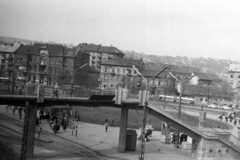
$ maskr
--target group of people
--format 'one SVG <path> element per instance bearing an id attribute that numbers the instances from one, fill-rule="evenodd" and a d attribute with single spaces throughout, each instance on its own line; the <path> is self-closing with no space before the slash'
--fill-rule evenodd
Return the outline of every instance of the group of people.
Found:
<path id="1" fill-rule="evenodd" d="M 173 132 L 171 135 L 171 143 L 174 144 L 180 144 L 181 146 L 182 142 L 187 142 L 187 138 L 188 138 L 187 134 L 181 133 L 177 133 Z"/>
<path id="2" fill-rule="evenodd" d="M 60 130 L 60 126 L 62 126 L 64 132 L 66 130 L 67 126 L 67 121 L 68 123 L 67 116 L 64 115 L 62 119 L 60 121 L 58 117 L 54 115 L 50 115 L 50 117 L 48 121 L 55 134 Z"/>
<path id="3" fill-rule="evenodd" d="M 8 112 L 9 108 L 12 108 L 13 114 L 14 116 L 16 113 L 17 110 L 18 112 L 20 121 L 22 118 L 22 114 L 24 113 L 25 109 L 19 106 L 20 107 L 13 106 L 13 109 L 11 105 L 7 105 L 6 108 L 6 112 Z"/>
<path id="4" fill-rule="evenodd" d="M 227 122 L 229 121 L 231 124 L 233 121 L 234 125 L 238 125 L 237 124 L 238 121 L 240 125 L 240 119 L 237 114 L 238 113 L 234 112 L 232 113 L 228 113 L 227 115 L 223 114 L 219 115 L 218 117 L 221 122 L 224 118 L 226 123 Z"/>
<path id="5" fill-rule="evenodd" d="M 108 130 L 109 122 L 108 124 L 108 119 L 107 117 L 104 124 L 105 128 L 106 133 Z M 111 123 L 110 127 L 115 127 L 114 123 L 114 119 L 113 117 Z"/>

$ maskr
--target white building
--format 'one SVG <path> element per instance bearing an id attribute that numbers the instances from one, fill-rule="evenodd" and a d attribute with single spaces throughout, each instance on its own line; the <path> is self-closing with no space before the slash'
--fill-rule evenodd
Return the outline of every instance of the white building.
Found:
<path id="1" fill-rule="evenodd" d="M 240 86 L 236 85 L 239 83 L 240 83 L 240 64 L 231 64 L 229 65 L 228 74 L 228 81 L 229 85 L 231 85 L 233 89 L 234 89 L 238 87 L 240 87 Z"/>

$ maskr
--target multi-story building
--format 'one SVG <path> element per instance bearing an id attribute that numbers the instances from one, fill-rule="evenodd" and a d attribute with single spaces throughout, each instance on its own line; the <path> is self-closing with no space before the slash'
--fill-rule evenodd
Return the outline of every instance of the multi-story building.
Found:
<path id="1" fill-rule="evenodd" d="M 101 64 L 100 79 L 100 88 L 103 89 L 115 89 L 119 86 L 122 86 L 126 88 L 130 88 L 134 86 L 135 85 L 137 85 L 133 83 L 138 76 L 136 72 L 133 68 L 132 66 L 134 65 L 140 72 L 142 72 L 144 68 L 144 64 L 142 60 L 127 59 L 121 58 L 115 58 L 104 62 Z"/>
<path id="2" fill-rule="evenodd" d="M 15 43 L 11 45 L 0 45 L 0 77 L 5 77 L 10 78 L 11 76 L 11 75 L 13 68 L 11 67 L 14 65 L 9 63 L 13 63 L 8 61 L 9 59 L 11 62 L 11 58 L 13 61 L 14 56 L 14 53 L 20 45 L 19 43 Z"/>
<path id="3" fill-rule="evenodd" d="M 153 79 L 152 78 L 153 77 L 159 72 L 163 69 L 164 69 L 165 66 L 161 67 L 163 68 L 158 68 L 158 70 L 144 69 L 142 73 L 142 74 L 148 81 L 151 79 L 153 80 L 150 82 L 149 82 L 148 89 L 152 95 L 158 94 L 157 95 L 161 94 L 165 94 L 169 95 L 172 94 L 176 94 L 171 92 L 173 92 L 173 89 L 171 88 L 175 88 L 175 81 L 172 77 L 168 76 L 168 71 L 166 70 L 164 71 L 159 75 Z M 144 80 L 142 80 L 142 84 L 145 84 Z"/>
<path id="4" fill-rule="evenodd" d="M 39 83 L 48 85 L 52 85 L 56 82 L 57 82 L 61 85 L 62 81 L 60 79 L 62 72 L 63 68 L 62 64 L 64 55 L 64 47 L 61 45 L 54 44 L 34 43 L 35 44 L 21 45 L 15 52 L 14 60 L 15 70 L 14 70 L 17 76 L 17 80 L 25 80 L 26 82 Z"/>
<path id="5" fill-rule="evenodd" d="M 77 58 L 76 56 L 75 60 L 74 70 L 76 70 L 74 74 L 74 84 L 79 87 L 88 88 L 88 84 L 89 70 L 89 61 L 90 57 L 89 53 L 87 53 L 81 50 L 78 50 L 77 53 Z M 86 64 L 88 65 L 82 68 L 81 67 Z M 79 69 L 80 68 L 82 69 Z"/>
<path id="6" fill-rule="evenodd" d="M 229 65 L 228 74 L 228 80 L 227 80 L 230 86 L 234 89 L 238 87 L 240 87 L 238 84 L 240 83 L 240 64 L 233 64 L 233 63 Z"/>
<path id="7" fill-rule="evenodd" d="M 100 70 L 101 66 L 101 64 L 109 60 L 109 59 L 118 58 L 123 58 L 124 56 L 124 55 L 120 50 L 115 47 L 111 46 L 106 46 L 91 44 L 81 44 L 78 46 L 82 48 L 80 49 L 85 52 L 89 53 L 90 57 L 89 60 L 89 64 L 90 66 L 95 68 L 99 70 Z"/>

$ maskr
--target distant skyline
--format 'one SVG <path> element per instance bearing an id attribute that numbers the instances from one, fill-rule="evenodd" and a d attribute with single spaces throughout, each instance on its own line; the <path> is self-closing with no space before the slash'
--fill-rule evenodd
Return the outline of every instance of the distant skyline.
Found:
<path id="1" fill-rule="evenodd" d="M 134 51 L 138 53 L 142 52 L 146 54 L 176 56 L 199 57 L 206 57 L 222 59 L 228 59 L 240 62 L 240 9 L 239 11 L 240 1 L 236 0 L 144 0 L 63 0 L 43 0 L 39 1 L 35 0 L 0 0 L 0 36 L 11 37 L 34 40 L 45 41 L 52 41 L 58 43 L 70 43 L 68 44 L 90 43 L 101 44 L 105 46 L 113 45 L 121 50 Z"/>

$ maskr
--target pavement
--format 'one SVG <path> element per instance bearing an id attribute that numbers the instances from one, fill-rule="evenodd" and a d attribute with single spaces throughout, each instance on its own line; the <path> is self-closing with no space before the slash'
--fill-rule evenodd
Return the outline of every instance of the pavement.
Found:
<path id="1" fill-rule="evenodd" d="M 82 145 L 88 148 L 97 152 L 102 155 L 111 159 L 116 158 L 134 160 L 138 160 L 140 153 L 140 140 L 137 140 L 136 151 L 127 151 L 122 153 L 118 151 L 119 127 L 109 127 L 106 133 L 104 125 L 99 125 L 87 123 L 79 122 L 78 123 L 77 135 L 73 134 L 73 130 L 69 128 L 64 132 L 61 127 L 60 131 L 56 135 L 68 140 Z M 145 160 L 153 160 L 157 159 L 166 160 L 192 160 L 191 155 L 191 149 L 186 150 L 181 147 L 176 149 L 173 144 L 165 144 L 160 141 L 160 135 L 161 133 L 157 131 L 153 131 L 152 137 L 149 137 L 150 141 L 145 143 Z M 6 111 L 5 106 L 0 105 L 0 114 L 19 120 L 19 116 L 18 113 L 14 115 L 12 114 L 12 110 Z M 48 132 L 54 134 L 50 126 L 46 120 L 43 120 L 41 124 L 43 131 Z M 48 143 L 52 140 L 41 135 L 39 139 L 36 136 L 36 140 L 41 140 Z M 138 135 L 139 133 L 138 129 L 137 131 Z M 196 114 L 198 113 L 193 113 Z"/>

